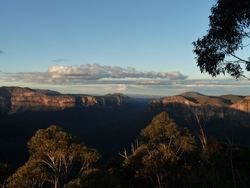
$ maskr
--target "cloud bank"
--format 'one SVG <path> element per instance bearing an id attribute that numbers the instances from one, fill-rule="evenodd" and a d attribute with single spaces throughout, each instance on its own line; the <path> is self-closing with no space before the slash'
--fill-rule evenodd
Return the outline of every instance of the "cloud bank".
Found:
<path id="1" fill-rule="evenodd" d="M 119 66 L 113 66 L 115 67 L 108 66 L 104 66 L 97 64 L 92 65 L 86 64 L 87 65 L 73 66 L 53 66 L 49 68 L 46 72 L 30 72 L 8 73 L 2 73 L 2 80 L 9 82 L 15 82 L 19 81 L 28 82 L 48 84 L 134 84 L 138 85 L 153 84 L 161 84 L 171 82 L 175 80 L 183 80 L 187 79 L 187 76 L 183 75 L 179 72 L 166 72 L 144 71 L 139 71 L 132 67 L 123 68 Z"/>
<path id="2" fill-rule="evenodd" d="M 0 54 L 3 54 L 5 52 L 1 50 L 0 49 Z"/>
<path id="3" fill-rule="evenodd" d="M 50 66 L 46 72 L 22 72 L 14 73 L 0 72 L 0 82 L 5 83 L 2 85 L 10 85 L 12 84 L 36 87 L 44 86 L 47 89 L 55 89 L 61 92 L 74 93 L 96 93 L 96 94 L 113 92 L 132 93 L 144 93 L 164 95 L 168 95 L 177 94 L 188 91 L 198 91 L 202 93 L 215 95 L 232 93 L 233 94 L 242 94 L 249 95 L 249 81 L 243 80 L 236 81 L 236 80 L 227 78 L 221 79 L 191 79 L 177 71 L 173 72 L 140 71 L 132 67 L 108 66 L 97 64 L 90 65 L 89 63 L 84 65 L 66 66 Z"/>

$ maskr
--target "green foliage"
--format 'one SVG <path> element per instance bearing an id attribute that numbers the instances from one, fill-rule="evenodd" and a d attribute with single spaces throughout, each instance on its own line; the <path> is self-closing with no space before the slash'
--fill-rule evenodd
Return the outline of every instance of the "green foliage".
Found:
<path id="1" fill-rule="evenodd" d="M 208 137 L 208 142 L 206 148 L 206 150 L 202 150 L 197 153 L 196 160 L 191 163 L 192 169 L 189 174 L 190 183 L 190 187 L 195 186 L 201 187 L 205 185 L 208 187 L 230 187 L 230 185 L 233 185 L 230 166 L 230 161 L 228 157 L 228 152 L 226 148 L 221 145 L 222 144 L 218 142 L 215 137 L 210 137 L 209 139 Z"/>
<path id="2" fill-rule="evenodd" d="M 66 188 L 86 188 L 84 187 L 93 188 L 102 188 L 106 187 L 111 188 L 126 188 L 130 187 L 132 188 L 134 187 L 139 188 L 152 187 L 150 183 L 146 182 L 143 178 L 139 177 L 134 177 L 134 171 L 132 171 L 129 167 L 123 166 L 123 160 L 120 158 L 114 157 L 110 159 L 108 163 L 103 166 L 101 166 L 98 168 L 90 169 L 83 172 L 80 176 L 80 177 L 68 183 L 63 187 Z"/>
<path id="3" fill-rule="evenodd" d="M 155 186 L 162 187 L 174 185 L 177 180 L 179 175 L 180 169 L 178 165 L 180 163 L 182 155 L 187 152 L 193 151 L 195 148 L 195 141 L 193 136 L 189 133 L 187 128 L 181 128 L 177 126 L 172 119 L 169 118 L 167 112 L 162 112 L 153 119 L 151 124 L 141 131 L 140 138 L 141 140 L 140 147 L 136 149 L 134 153 L 130 156 L 125 159 L 125 165 L 130 166 L 135 170 L 135 175 L 143 178 L 152 182 Z"/>
<path id="4" fill-rule="evenodd" d="M 64 188 L 86 188 L 84 187 L 91 188 L 101 188 L 105 187 L 112 188 L 120 188 L 121 186 L 119 180 L 112 175 L 112 173 L 104 169 L 91 169 L 82 173 L 82 175 L 77 179 L 70 182 L 66 185 L 65 184 Z"/>
<path id="5" fill-rule="evenodd" d="M 29 160 L 24 166 L 20 167 L 14 175 L 8 179 L 9 186 L 16 187 L 23 184 L 27 186 L 35 187 L 38 185 L 42 186 L 45 182 L 55 187 L 60 187 L 63 180 L 67 180 L 68 177 L 74 169 L 73 175 L 77 175 L 81 173 L 85 170 L 90 168 L 91 164 L 95 162 L 99 159 L 99 153 L 94 149 L 88 148 L 78 139 L 70 134 L 66 134 L 60 127 L 53 125 L 46 129 L 38 130 L 34 136 L 29 140 L 28 145 L 29 151 L 31 155 Z M 22 184 L 18 182 L 21 180 Z M 77 169 L 78 173 L 75 172 Z"/>
<path id="6" fill-rule="evenodd" d="M 210 17 L 209 16 L 210 21 L 209 28 L 207 35 L 193 43 L 194 47 L 194 53 L 196 54 L 197 66 L 200 68 L 201 72 L 208 72 L 210 75 L 215 76 L 219 75 L 221 73 L 225 74 L 225 71 L 237 79 L 240 77 L 244 77 L 244 68 L 246 71 L 250 71 L 250 63 L 249 59 L 244 59 L 237 56 L 236 53 L 238 50 L 242 50 L 247 46 L 244 46 L 243 40 L 250 37 L 249 33 L 250 19 L 250 2 L 246 0 L 217 0 L 217 2 L 211 9 L 212 13 Z M 236 59 L 232 61 L 227 61 L 225 58 L 229 56 Z M 250 79 L 249 77 L 246 78 Z"/>
<path id="7" fill-rule="evenodd" d="M 140 142 L 132 145 L 132 154 L 128 156 L 125 149 L 124 154 L 125 159 L 115 157 L 109 160 L 108 163 L 98 168 L 91 168 L 91 165 L 100 157 L 96 150 L 87 147 L 77 138 L 65 132 L 59 127 L 53 125 L 46 129 L 38 130 L 28 143 L 30 155 L 30 159 L 5 181 L 8 175 L 14 173 L 7 165 L 0 165 L 0 180 L 6 185 L 11 188 L 27 188 L 48 187 L 81 188 L 86 187 L 101 188 L 105 187 L 114 188 L 129 188 L 182 187 L 250 187 L 250 150 L 230 143 L 219 143 L 215 137 L 208 137 L 206 151 L 196 147 L 194 138 L 189 132 L 187 128 L 181 128 L 170 118 L 166 112 L 163 112 L 153 118 L 152 122 L 140 132 Z"/>
<path id="8" fill-rule="evenodd" d="M 46 170 L 44 166 L 41 166 L 41 164 L 36 162 L 32 160 L 27 161 L 25 164 L 17 170 L 13 175 L 9 177 L 7 181 L 8 183 L 8 187 L 13 188 L 29 188 L 42 187 L 45 182 L 48 178 L 49 174 L 46 174 L 45 172 Z"/>
<path id="9" fill-rule="evenodd" d="M 144 129 L 142 130 L 140 135 L 141 143 L 149 146 L 149 147 L 153 146 L 152 147 L 163 144 L 166 145 L 168 153 L 174 153 L 178 159 L 185 151 L 191 151 L 195 149 L 194 142 L 194 137 L 189 134 L 189 132 L 187 128 L 180 128 L 173 120 L 169 118 L 168 114 L 165 112 L 160 113 L 160 114 L 153 118 L 152 123 Z"/>
<path id="10" fill-rule="evenodd" d="M 250 182 L 248 177 L 250 176 L 250 152 L 249 148 L 245 148 L 235 145 L 227 143 L 219 143 L 215 137 L 209 137 L 208 142 L 206 153 L 202 150 L 197 150 L 197 152 L 192 154 L 191 158 L 187 159 L 191 168 L 188 174 L 189 183 L 188 187 L 250 187 Z"/>

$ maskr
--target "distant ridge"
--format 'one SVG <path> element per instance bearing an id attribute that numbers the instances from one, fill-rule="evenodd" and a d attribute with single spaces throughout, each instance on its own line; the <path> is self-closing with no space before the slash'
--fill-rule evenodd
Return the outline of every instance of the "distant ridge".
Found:
<path id="1" fill-rule="evenodd" d="M 83 94 L 62 94 L 58 92 L 51 90 L 34 89 L 17 87 L 0 87 L 0 114 L 13 114 L 21 112 L 30 111 L 60 111 L 65 109 L 76 108 L 76 109 L 92 107 L 92 108 L 101 109 L 99 108 L 110 110 L 120 110 L 131 107 L 132 105 L 134 109 L 136 105 L 140 105 L 145 106 L 147 105 L 146 101 L 139 101 L 125 95 L 121 93 L 108 94 L 103 96 L 95 96 Z M 137 103 L 140 102 L 140 104 Z"/>
<path id="2" fill-rule="evenodd" d="M 225 138 L 234 138 L 234 143 L 239 143 L 250 146 L 249 136 L 250 134 L 250 96 L 241 96 L 229 94 L 218 96 L 212 96 L 204 95 L 198 92 L 191 91 L 171 96 L 166 92 L 167 97 L 161 97 L 157 95 L 125 95 L 121 93 L 117 93 L 102 95 L 76 94 L 62 94 L 53 90 L 35 89 L 16 87 L 0 87 L 0 146 L 1 150 L 5 155 L 0 155 L 0 163 L 14 163 L 22 165 L 28 158 L 15 157 L 17 152 L 21 155 L 27 153 L 27 141 L 34 135 L 37 130 L 53 125 L 61 126 L 65 131 L 77 136 L 88 146 L 98 149 L 103 157 L 104 162 L 125 148 L 129 148 L 135 139 L 146 126 L 150 124 L 154 116 L 164 111 L 168 113 L 170 118 L 174 120 L 177 124 L 183 127 L 188 127 L 187 118 L 192 109 L 196 109 L 195 113 L 203 115 L 204 109 L 208 111 L 211 118 L 206 130 L 207 135 L 211 135 Z"/>
<path id="3" fill-rule="evenodd" d="M 191 97 L 194 98 L 192 97 L 204 96 L 204 95 L 198 92 L 191 91 L 189 92 L 182 93 L 179 95 L 186 97 Z"/>
<path id="4" fill-rule="evenodd" d="M 48 95 L 59 95 L 62 93 L 52 90 L 50 90 L 46 89 L 48 90 L 38 89 L 33 89 L 36 91 L 41 92 Z"/>

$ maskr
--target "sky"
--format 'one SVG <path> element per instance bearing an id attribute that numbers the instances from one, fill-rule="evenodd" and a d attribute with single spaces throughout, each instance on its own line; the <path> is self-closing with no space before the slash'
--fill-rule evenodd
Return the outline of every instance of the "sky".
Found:
<path id="1" fill-rule="evenodd" d="M 48 89 L 58 91 L 62 93 L 89 94 L 96 94 L 101 95 L 109 93 L 138 94 L 168 96 L 190 91 L 194 91 L 209 95 L 221 95 L 226 94 L 249 95 L 250 82 L 242 79 L 236 80 L 227 75 L 214 78 L 207 74 L 202 74 L 196 64 L 192 42 L 205 35 L 209 24 L 210 7 L 215 4 L 215 0 L 193 0 L 189 1 L 179 0 L 75 0 L 44 0 L 40 1 L 28 0 L 0 0 L 0 21 L 1 25 L 0 34 L 0 86 L 10 86 L 29 87 L 33 89 Z"/>

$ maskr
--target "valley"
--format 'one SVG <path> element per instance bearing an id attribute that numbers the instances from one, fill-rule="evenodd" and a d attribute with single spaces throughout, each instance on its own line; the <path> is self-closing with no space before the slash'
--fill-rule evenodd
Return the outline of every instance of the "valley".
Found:
<path id="1" fill-rule="evenodd" d="M 130 146 L 139 135 L 141 130 L 145 128 L 151 122 L 153 117 L 163 111 L 166 111 L 173 120 L 181 127 L 187 127 L 192 130 L 186 119 L 192 108 L 196 109 L 199 114 L 204 107 L 209 114 L 209 121 L 206 130 L 207 135 L 214 135 L 221 141 L 226 141 L 233 138 L 234 143 L 246 146 L 250 146 L 249 136 L 250 104 L 250 96 L 225 95 L 221 96 L 208 96 L 195 92 L 189 92 L 173 96 L 158 98 L 139 98 L 131 97 L 121 94 L 109 94 L 102 96 L 96 96 L 81 94 L 61 94 L 54 91 L 34 90 L 29 88 L 11 87 L 0 87 L 0 148 L 2 152 L 0 156 L 0 163 L 9 163 L 15 166 L 20 166 L 28 159 L 27 142 L 35 133 L 39 129 L 46 128 L 52 125 L 57 125 L 63 128 L 63 130 L 78 137 L 89 147 L 95 148 L 99 150 L 102 156 L 100 163 L 105 163 L 113 156 L 118 156 L 118 151 L 123 151 L 124 147 L 130 148 Z"/>

